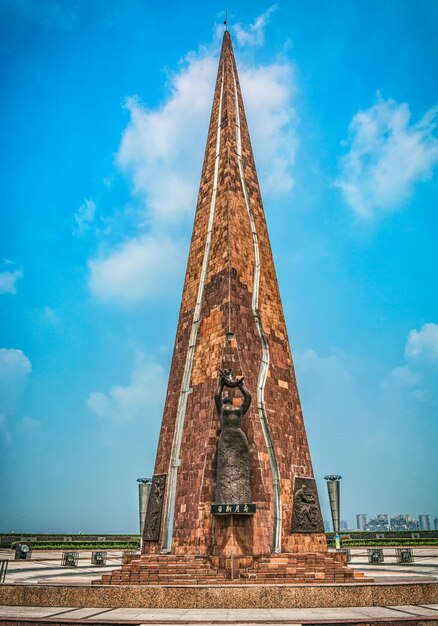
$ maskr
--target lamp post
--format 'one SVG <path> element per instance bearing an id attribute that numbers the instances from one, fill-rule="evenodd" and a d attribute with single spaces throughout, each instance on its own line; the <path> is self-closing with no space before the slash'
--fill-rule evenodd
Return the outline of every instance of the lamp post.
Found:
<path id="1" fill-rule="evenodd" d="M 327 482 L 328 493 L 331 511 L 333 525 L 333 529 L 335 534 L 335 542 L 336 550 L 340 550 L 340 534 L 339 536 L 340 528 L 340 481 L 342 477 L 339 475 L 328 475 L 324 477 Z"/>
<path id="2" fill-rule="evenodd" d="M 143 536 L 143 530 L 147 508 L 148 501 L 151 488 L 151 482 L 152 482 L 150 478 L 138 478 L 137 480 L 139 488 L 139 513 L 140 531 L 140 535 Z"/>

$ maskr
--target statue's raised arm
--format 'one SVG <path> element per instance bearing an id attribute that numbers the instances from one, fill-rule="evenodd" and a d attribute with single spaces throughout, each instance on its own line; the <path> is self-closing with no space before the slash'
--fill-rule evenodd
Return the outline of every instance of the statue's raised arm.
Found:
<path id="1" fill-rule="evenodd" d="M 242 417 L 245 415 L 249 408 L 251 404 L 252 398 L 251 394 L 244 384 L 243 379 L 242 379 L 239 384 L 239 388 L 242 393 L 243 397 L 243 402 L 241 406 L 242 412 Z"/>
<path id="2" fill-rule="evenodd" d="M 214 397 L 216 409 L 220 417 L 221 414 L 222 404 L 222 394 L 225 383 L 224 382 L 224 378 L 221 371 L 218 383 L 218 386 Z"/>
<path id="3" fill-rule="evenodd" d="M 244 384 L 244 378 L 234 379 L 231 370 L 220 370 L 220 374 L 217 389 L 214 397 L 215 401 L 216 409 L 219 415 L 221 415 L 223 401 L 222 400 L 222 395 L 224 387 L 233 388 L 239 388 L 243 396 L 243 402 L 241 406 L 242 417 L 246 414 L 251 404 L 252 398 L 251 394 Z"/>

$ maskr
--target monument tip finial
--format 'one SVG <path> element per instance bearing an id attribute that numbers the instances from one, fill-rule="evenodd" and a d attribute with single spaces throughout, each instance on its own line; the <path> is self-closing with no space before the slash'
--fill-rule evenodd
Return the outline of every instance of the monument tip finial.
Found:
<path id="1" fill-rule="evenodd" d="M 225 18 L 224 22 L 225 28 L 225 32 L 228 32 L 228 11 L 226 8 L 225 14 Z"/>

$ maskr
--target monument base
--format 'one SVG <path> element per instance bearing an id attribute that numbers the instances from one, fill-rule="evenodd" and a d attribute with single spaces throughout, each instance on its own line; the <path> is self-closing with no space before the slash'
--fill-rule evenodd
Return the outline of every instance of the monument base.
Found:
<path id="1" fill-rule="evenodd" d="M 416 605 L 438 604 L 438 582 L 412 582 L 370 583 L 364 581 L 358 584 L 254 585 L 226 585 L 149 586 L 96 586 L 25 584 L 0 585 L 0 605 L 11 606 L 130 608 L 227 608 L 231 609 L 246 608 L 305 608 Z"/>
<path id="2" fill-rule="evenodd" d="M 100 579 L 93 581 L 94 585 L 231 585 L 235 584 L 244 585 L 324 583 L 349 583 L 364 582 L 364 575 L 348 567 L 346 561 L 346 555 L 342 553 L 319 553 L 286 553 L 261 556 L 208 556 L 186 555 L 143 555 L 109 574 L 103 575 Z M 373 582 L 368 577 L 366 582 Z"/>

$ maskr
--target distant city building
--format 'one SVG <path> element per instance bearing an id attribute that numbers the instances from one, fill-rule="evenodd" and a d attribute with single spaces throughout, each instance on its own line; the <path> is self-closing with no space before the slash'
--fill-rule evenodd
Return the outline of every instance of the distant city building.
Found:
<path id="1" fill-rule="evenodd" d="M 364 530 L 375 531 L 382 531 L 389 530 L 389 523 L 388 514 L 379 514 L 374 518 L 370 518 L 364 526 Z"/>
<path id="2" fill-rule="evenodd" d="M 419 526 L 420 530 L 431 530 L 430 518 L 429 514 L 420 514 L 419 517 Z"/>
<path id="3" fill-rule="evenodd" d="M 434 520 L 434 530 L 438 530 L 438 517 L 435 517 Z"/>
<path id="4" fill-rule="evenodd" d="M 417 531 L 419 528 L 419 523 L 417 519 L 412 518 L 407 514 L 400 514 L 390 518 L 390 526 L 391 530 L 398 531 Z"/>
<path id="5" fill-rule="evenodd" d="M 367 523 L 367 514 L 363 513 L 361 513 L 356 515 L 356 525 L 358 530 L 364 530 Z"/>
<path id="6" fill-rule="evenodd" d="M 329 521 L 325 520 L 324 521 L 324 528 L 326 532 L 331 532 L 331 525 Z"/>
<path id="7" fill-rule="evenodd" d="M 348 531 L 349 529 L 348 521 L 346 520 L 341 520 L 340 525 L 340 530 L 343 531 Z"/>

